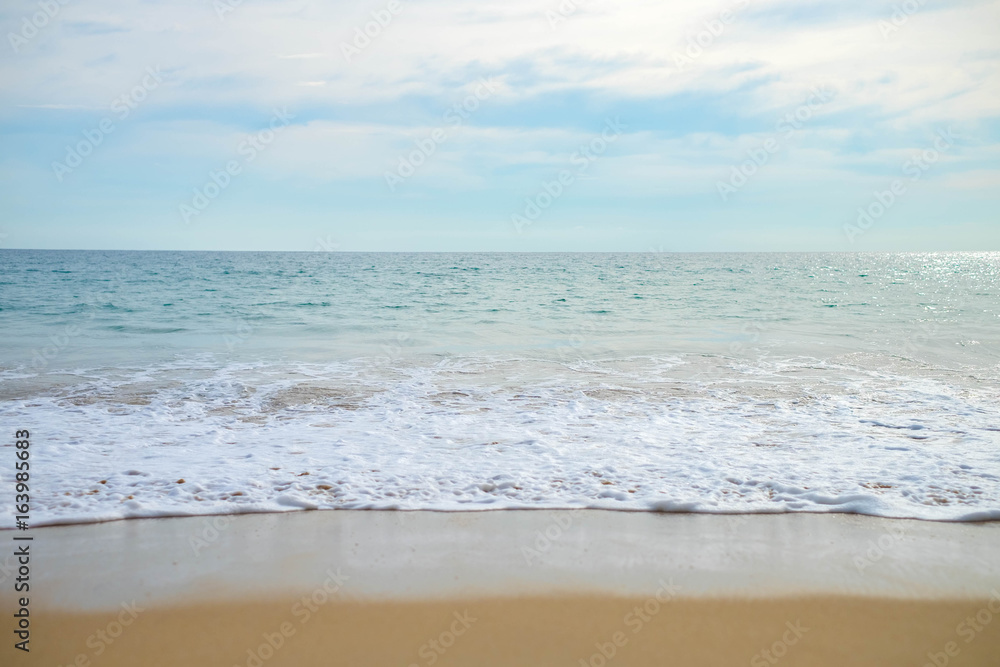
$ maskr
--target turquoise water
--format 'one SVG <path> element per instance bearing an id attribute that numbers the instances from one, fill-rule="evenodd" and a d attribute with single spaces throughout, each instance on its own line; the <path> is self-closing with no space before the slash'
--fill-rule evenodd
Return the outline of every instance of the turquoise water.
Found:
<path id="1" fill-rule="evenodd" d="M 990 367 L 997 362 L 997 320 L 1000 309 L 1000 253 L 882 254 L 438 254 L 1 251 L 0 318 L 5 334 L 2 367 L 74 368 L 168 360 L 204 354 L 243 359 L 337 360 L 382 355 L 530 354 L 556 358 L 570 354 L 604 356 L 675 353 L 727 354 L 744 351 L 824 355 L 863 352 Z M 64 339 L 67 328 L 80 333 Z"/>
<path id="2" fill-rule="evenodd" d="M 704 511 L 854 511 L 891 516 L 964 520 L 1000 510 L 1000 422 L 996 406 L 1000 376 L 1000 253 L 784 254 L 439 254 L 144 252 L 0 250 L 0 411 L 6 424 L 39 433 L 39 460 L 50 468 L 37 498 L 44 521 L 85 521 L 128 516 L 327 507 L 469 508 L 543 506 Z"/>

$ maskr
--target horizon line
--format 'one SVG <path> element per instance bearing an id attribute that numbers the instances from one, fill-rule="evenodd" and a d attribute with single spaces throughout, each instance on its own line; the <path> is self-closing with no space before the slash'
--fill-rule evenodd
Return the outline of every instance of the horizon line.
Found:
<path id="1" fill-rule="evenodd" d="M 595 254 L 637 254 L 661 255 L 674 254 L 823 254 L 918 254 L 993 253 L 1000 252 L 1000 249 L 954 250 L 604 250 L 600 251 L 586 250 L 581 251 L 577 250 L 250 250 L 208 249 L 92 248 L 40 248 L 0 247 L 0 251 L 65 252 L 176 252 L 199 253 L 290 253 L 313 254 Z"/>

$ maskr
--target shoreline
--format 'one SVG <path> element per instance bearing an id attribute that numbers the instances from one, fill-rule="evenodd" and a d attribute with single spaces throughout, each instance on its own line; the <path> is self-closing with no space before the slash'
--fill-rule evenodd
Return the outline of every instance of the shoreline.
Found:
<path id="1" fill-rule="evenodd" d="M 277 510 L 268 508 L 227 512 L 189 514 L 173 513 L 59 521 L 51 523 L 33 521 L 32 529 L 64 528 L 75 526 L 98 525 L 121 522 L 185 519 L 191 520 L 196 519 L 269 515 L 288 515 L 317 512 L 399 513 L 406 514 L 463 514 L 521 512 L 596 512 L 663 515 L 685 515 L 723 517 L 798 515 L 857 517 L 876 520 L 893 521 L 915 521 L 936 524 L 974 525 L 1000 523 L 1000 509 L 986 509 L 964 515 L 971 518 L 945 519 L 911 516 L 886 516 L 853 511 L 836 510 L 826 511 L 812 509 L 741 511 L 716 511 L 673 509 L 654 509 L 627 507 L 606 507 L 596 506 L 580 507 L 520 506 L 475 506 L 470 504 L 468 508 L 459 509 L 445 508 L 419 508 L 377 507 L 368 508 L 310 507 Z M 7 532 L 15 533 L 17 528 L 12 526 L 0 526 L 0 537 Z"/>
<path id="2" fill-rule="evenodd" d="M 25 664 L 176 665 L 486 665 L 643 665 L 682 664 L 771 664 L 760 651 L 787 652 L 787 665 L 922 664 L 955 643 L 950 665 L 982 665 L 1000 653 L 1000 623 L 981 624 L 986 614 L 1000 616 L 1000 523 L 951 523 L 812 513 L 722 515 L 576 510 L 526 510 L 454 512 L 348 510 L 147 519 L 32 529 L 32 650 Z M 13 605 L 11 586 L 3 586 L 3 614 Z M 959 626 L 979 614 L 981 631 Z"/>

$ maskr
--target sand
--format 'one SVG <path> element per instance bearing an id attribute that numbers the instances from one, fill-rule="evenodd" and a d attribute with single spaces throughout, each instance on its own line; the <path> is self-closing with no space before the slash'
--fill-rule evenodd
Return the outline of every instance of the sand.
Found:
<path id="1" fill-rule="evenodd" d="M 1000 665 L 1000 523 L 960 524 L 815 514 L 727 516 L 579 511 L 516 511 L 460 513 L 331 511 L 225 517 L 138 520 L 32 530 L 31 653 L 14 652 L 9 628 L 0 663 L 34 665 L 199 665 L 261 667 L 275 665 L 568 665 L 936 665 Z M 10 628 L 15 601 L 9 574 L 2 584 L 2 606 Z"/>

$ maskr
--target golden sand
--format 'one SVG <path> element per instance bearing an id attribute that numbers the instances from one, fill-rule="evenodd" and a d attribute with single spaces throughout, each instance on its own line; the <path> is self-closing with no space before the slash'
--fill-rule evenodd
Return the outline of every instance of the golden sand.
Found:
<path id="1" fill-rule="evenodd" d="M 781 600 L 674 600 L 662 605 L 645 621 L 634 611 L 647 605 L 648 599 L 581 597 L 520 598 L 396 603 L 327 603 L 308 617 L 292 615 L 293 599 L 233 604 L 210 604 L 143 611 L 112 643 L 106 643 L 95 633 L 117 622 L 118 614 L 47 613 L 32 641 L 37 648 L 23 664 L 51 665 L 156 666 L 227 667 L 339 665 L 403 666 L 600 665 L 722 665 L 876 666 L 933 664 L 928 654 L 949 665 L 996 665 L 1000 659 L 1000 618 L 973 636 L 956 634 L 956 627 L 988 606 L 988 601 L 907 601 L 850 597 L 811 597 Z"/>
<path id="2" fill-rule="evenodd" d="M 1000 655 L 1000 524 L 947 524 L 828 515 L 788 515 L 747 517 L 534 511 L 455 513 L 327 512 L 247 516 L 217 522 L 214 534 L 204 518 L 145 520 L 34 530 L 31 654 L 0 650 L 2 665 L 271 667 L 281 665 L 517 666 L 772 665 L 998 665 Z M 6 584 L 2 599 L 5 618 L 16 604 Z"/>

